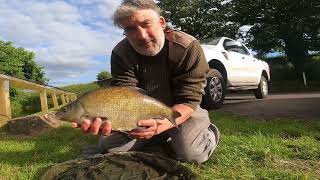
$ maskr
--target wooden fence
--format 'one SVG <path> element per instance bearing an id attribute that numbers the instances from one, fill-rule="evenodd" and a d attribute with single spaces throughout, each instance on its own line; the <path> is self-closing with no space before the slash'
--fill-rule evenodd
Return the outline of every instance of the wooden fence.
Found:
<path id="1" fill-rule="evenodd" d="M 48 113 L 48 110 L 47 95 L 51 95 L 54 107 L 55 110 L 59 108 L 58 99 L 56 98 L 60 97 L 61 99 L 62 105 L 65 105 L 70 102 L 76 99 L 77 97 L 76 93 L 67 92 L 57 88 L 42 85 L 38 84 L 28 81 L 13 77 L 1 74 L 0 75 L 0 128 L 4 125 L 12 118 L 11 115 L 10 96 L 9 91 L 9 87 L 13 87 L 21 89 L 29 90 L 33 90 L 38 92 L 40 93 L 41 111 L 43 113 Z"/>

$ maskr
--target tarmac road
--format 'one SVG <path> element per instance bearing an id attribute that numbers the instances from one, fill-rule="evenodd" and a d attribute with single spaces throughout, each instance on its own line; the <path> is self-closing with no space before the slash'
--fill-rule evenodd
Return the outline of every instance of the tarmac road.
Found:
<path id="1" fill-rule="evenodd" d="M 231 112 L 235 114 L 243 115 L 258 118 L 264 119 L 285 118 L 311 119 L 320 120 L 320 92 L 312 93 L 295 93 L 271 94 L 265 99 L 256 99 L 253 95 L 249 94 L 240 94 L 234 93 L 226 96 L 224 104 L 222 108 L 217 111 Z"/>

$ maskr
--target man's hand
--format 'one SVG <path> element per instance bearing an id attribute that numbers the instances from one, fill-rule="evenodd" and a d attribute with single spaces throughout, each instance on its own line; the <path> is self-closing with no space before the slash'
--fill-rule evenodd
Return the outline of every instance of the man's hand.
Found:
<path id="1" fill-rule="evenodd" d="M 146 129 L 135 129 L 129 132 L 129 135 L 134 138 L 141 139 L 148 139 L 157 134 L 158 125 L 157 120 L 153 119 L 149 119 L 147 120 L 139 120 L 137 123 L 137 124 L 139 127 L 143 127 Z"/>
<path id="2" fill-rule="evenodd" d="M 138 129 L 130 131 L 129 134 L 131 136 L 134 138 L 141 139 L 149 139 L 155 135 L 159 134 L 175 126 L 167 119 L 158 119 L 160 120 L 154 119 L 148 119 L 146 120 L 140 120 L 136 123 L 140 127 L 145 127 L 145 129 Z"/>
<path id="3" fill-rule="evenodd" d="M 89 133 L 89 132 L 94 135 L 97 135 L 101 129 L 101 134 L 107 136 L 111 134 L 111 121 L 107 120 L 106 121 L 102 121 L 101 118 L 96 118 L 92 120 L 88 119 L 83 119 L 82 121 L 81 128 L 84 133 Z M 78 124 L 74 122 L 72 125 L 73 128 L 77 128 L 79 126 Z"/>

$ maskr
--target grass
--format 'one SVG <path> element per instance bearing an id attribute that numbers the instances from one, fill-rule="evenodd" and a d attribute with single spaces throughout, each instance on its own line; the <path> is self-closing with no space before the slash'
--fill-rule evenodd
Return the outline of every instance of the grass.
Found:
<path id="1" fill-rule="evenodd" d="M 72 85 L 61 87 L 63 89 L 67 91 L 73 92 L 78 94 L 79 95 L 83 94 L 89 91 L 95 90 L 95 89 L 99 88 L 98 84 L 95 82 L 91 82 L 93 83 L 82 84 L 78 84 Z"/>
<path id="2" fill-rule="evenodd" d="M 218 147 L 211 158 L 207 162 L 200 166 L 190 163 L 185 163 L 195 172 L 199 175 L 200 179 L 316 179 L 320 177 L 320 120 L 308 121 L 294 119 L 258 120 L 217 111 L 210 113 L 210 117 L 219 128 L 221 132 L 221 140 Z M 82 134 L 79 130 L 75 130 L 68 127 L 64 126 L 47 133 L 33 137 L 28 137 L 7 135 L 3 131 L 0 137 L 0 179 L 38 179 L 45 171 L 51 165 L 75 158 L 79 155 L 81 148 L 88 144 L 92 144 L 97 142 L 97 137 Z"/>
<path id="3" fill-rule="evenodd" d="M 64 126 L 59 128 L 38 136 L 31 137 L 7 135 L 3 131 L 0 137 L 0 179 L 38 179 L 43 174 L 45 169 L 53 164 L 63 162 L 67 160 L 76 158 L 79 155 L 81 148 L 87 144 L 91 144 L 96 142 L 97 137 L 82 134 L 79 130 L 75 130 L 66 126 Z"/>
<path id="4" fill-rule="evenodd" d="M 320 122 L 314 121 L 300 121 L 296 119 L 280 119 L 268 121 L 258 120 L 219 112 L 209 114 L 219 128 L 222 134 L 220 143 L 212 158 L 202 166 L 190 166 L 200 175 L 201 179 L 292 179 L 315 179 L 320 178 Z"/>

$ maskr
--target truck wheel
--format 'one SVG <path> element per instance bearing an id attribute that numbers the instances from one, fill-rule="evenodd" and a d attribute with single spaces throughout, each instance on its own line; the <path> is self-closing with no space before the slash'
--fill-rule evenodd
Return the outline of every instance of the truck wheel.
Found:
<path id="1" fill-rule="evenodd" d="M 262 99 L 267 97 L 268 95 L 268 82 L 264 76 L 261 76 L 260 82 L 257 89 L 254 90 L 254 94 L 257 99 Z"/>
<path id="2" fill-rule="evenodd" d="M 205 90 L 205 94 L 202 99 L 202 107 L 208 110 L 216 109 L 220 108 L 223 104 L 223 103 L 225 96 L 226 89 L 226 85 L 222 76 L 220 72 L 215 69 L 211 69 L 208 74 L 207 79 L 207 84 L 204 90 Z"/>

